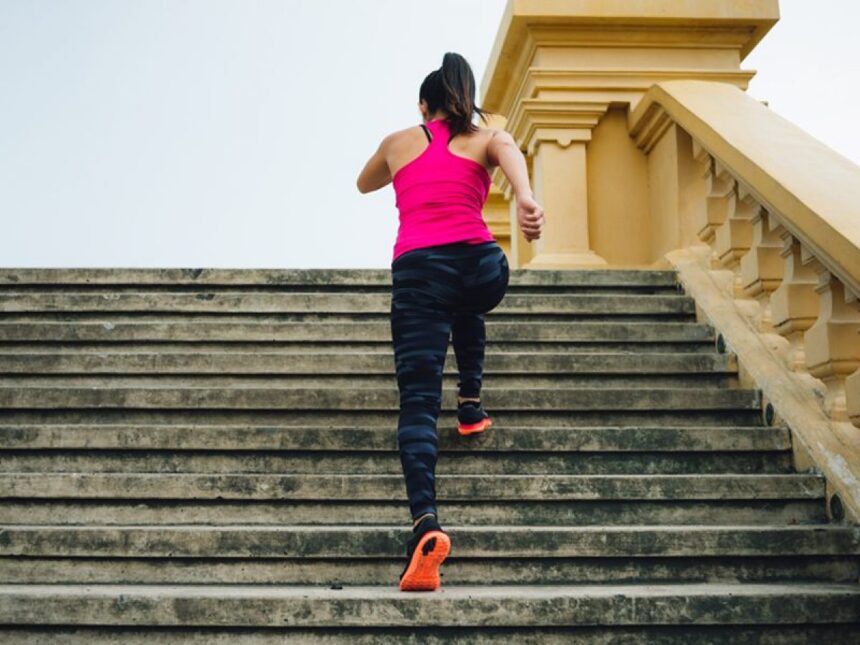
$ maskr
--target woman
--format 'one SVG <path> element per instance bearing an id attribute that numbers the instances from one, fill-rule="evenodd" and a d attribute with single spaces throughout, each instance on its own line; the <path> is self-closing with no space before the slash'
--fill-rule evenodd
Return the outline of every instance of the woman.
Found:
<path id="1" fill-rule="evenodd" d="M 438 523 L 435 490 L 435 467 L 437 459 L 436 424 L 441 404 L 443 365 L 451 335 L 458 367 L 458 431 L 462 436 L 482 432 L 492 424 L 480 401 L 485 342 L 484 314 L 497 306 L 504 296 L 510 276 L 506 256 L 482 219 L 482 209 L 490 189 L 490 169 L 500 165 L 516 195 L 518 222 L 527 241 L 539 238 L 544 219 L 542 210 L 532 197 L 525 159 L 509 133 L 472 124 L 475 112 L 486 122 L 486 112 L 475 105 L 475 78 L 464 57 L 451 52 L 444 54 L 442 66 L 425 77 L 419 92 L 419 108 L 424 123 L 386 136 L 357 179 L 358 190 L 364 194 L 393 183 L 400 221 L 392 262 L 391 329 L 400 402 L 398 442 L 413 524 L 413 534 L 407 543 L 407 563 L 400 577 L 400 590 L 435 590 L 440 584 L 439 567 L 450 550 L 450 538 Z"/>

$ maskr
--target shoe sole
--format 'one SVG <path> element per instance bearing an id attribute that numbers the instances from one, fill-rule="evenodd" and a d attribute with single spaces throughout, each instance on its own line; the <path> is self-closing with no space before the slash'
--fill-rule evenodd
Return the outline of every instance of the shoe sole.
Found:
<path id="1" fill-rule="evenodd" d="M 450 550 L 450 538 L 446 533 L 436 530 L 431 530 L 424 535 L 417 544 L 407 569 L 399 584 L 400 591 L 431 591 L 437 589 L 441 583 L 439 568 L 447 556 Z"/>
<path id="2" fill-rule="evenodd" d="M 486 418 L 479 422 L 474 424 L 459 424 L 457 429 L 459 434 L 464 436 L 482 432 L 492 425 L 492 421 L 490 418 Z"/>

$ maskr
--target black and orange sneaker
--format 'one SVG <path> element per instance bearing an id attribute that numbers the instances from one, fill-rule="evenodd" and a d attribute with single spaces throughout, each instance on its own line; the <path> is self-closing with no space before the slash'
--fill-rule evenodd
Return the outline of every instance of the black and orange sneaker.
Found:
<path id="1" fill-rule="evenodd" d="M 439 568 L 447 556 L 450 550 L 450 539 L 447 533 L 442 530 L 435 515 L 428 515 L 413 530 L 413 534 L 407 542 L 407 563 L 400 576 L 399 589 L 403 591 L 432 591 L 437 589 L 441 583 Z"/>
<path id="2" fill-rule="evenodd" d="M 460 435 L 468 435 L 482 432 L 492 425 L 492 421 L 489 416 L 483 409 L 480 401 L 470 401 L 466 400 L 458 404 L 458 425 L 457 430 Z"/>

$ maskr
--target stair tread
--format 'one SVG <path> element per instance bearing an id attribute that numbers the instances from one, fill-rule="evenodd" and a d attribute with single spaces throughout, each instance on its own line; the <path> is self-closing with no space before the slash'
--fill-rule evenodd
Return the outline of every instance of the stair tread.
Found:
<path id="1" fill-rule="evenodd" d="M 402 475 L 319 473 L 286 474 L 228 473 L 54 473 L 4 472 L 0 474 L 0 497 L 107 499 L 328 500 L 372 500 L 391 501 L 406 500 Z M 481 475 L 439 474 L 437 494 L 439 500 L 559 500 L 620 499 L 662 500 L 701 499 L 797 499 L 824 498 L 825 480 L 821 475 L 798 473 L 770 474 L 696 474 L 690 475 L 543 475 Z"/>
<path id="2" fill-rule="evenodd" d="M 737 624 L 846 623 L 860 621 L 860 585 L 840 583 L 721 583 L 546 585 L 444 585 L 434 592 L 403 593 L 392 580 L 386 584 L 352 586 L 212 584 L 198 585 L 40 584 L 0 585 L 0 621 L 6 624 L 29 623 L 122 625 L 225 625 L 348 627 L 442 625 L 457 626 L 603 625 L 710 624 Z"/>
<path id="3" fill-rule="evenodd" d="M 270 269 L 248 268 L 195 268 L 173 267 L 149 268 L 45 268 L 9 267 L 0 270 L 0 286 L 12 288 L 27 285 L 38 285 L 48 289 L 61 285 L 139 285 L 184 285 L 205 286 L 228 285 L 257 285 L 280 286 L 292 284 L 391 286 L 391 268 L 286 268 Z M 674 286 L 677 282 L 676 272 L 671 270 L 649 269 L 592 269 L 585 271 L 546 269 L 535 271 L 511 268 L 509 285 L 560 285 L 601 284 L 624 285 L 633 284 Z"/>

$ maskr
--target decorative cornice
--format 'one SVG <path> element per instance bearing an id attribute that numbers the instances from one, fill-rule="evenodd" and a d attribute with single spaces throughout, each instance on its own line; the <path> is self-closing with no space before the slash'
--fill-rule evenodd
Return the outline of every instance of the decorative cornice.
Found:
<path id="1" fill-rule="evenodd" d="M 634 3 L 627 0 L 508 0 L 480 89 L 482 107 L 505 114 L 510 112 L 516 94 L 512 85 L 519 85 L 528 68 L 534 67 L 539 48 L 554 49 L 569 47 L 597 50 L 613 49 L 690 50 L 734 51 L 739 64 L 779 19 L 778 0 L 638 0 Z M 715 59 L 715 72 L 720 73 L 727 64 L 728 58 Z M 635 54 L 626 58 L 625 67 L 638 67 Z M 706 79 L 698 69 L 682 77 Z M 543 66 L 557 68 L 560 60 Z M 666 60 L 677 60 L 676 54 Z"/>
<path id="2" fill-rule="evenodd" d="M 591 132 L 608 109 L 609 103 L 599 103 L 534 99 L 528 99 L 519 102 L 507 125 L 508 130 L 521 148 L 533 154 L 536 145 L 542 141 L 555 141 L 564 147 L 575 141 L 588 141 L 591 137 Z"/>

